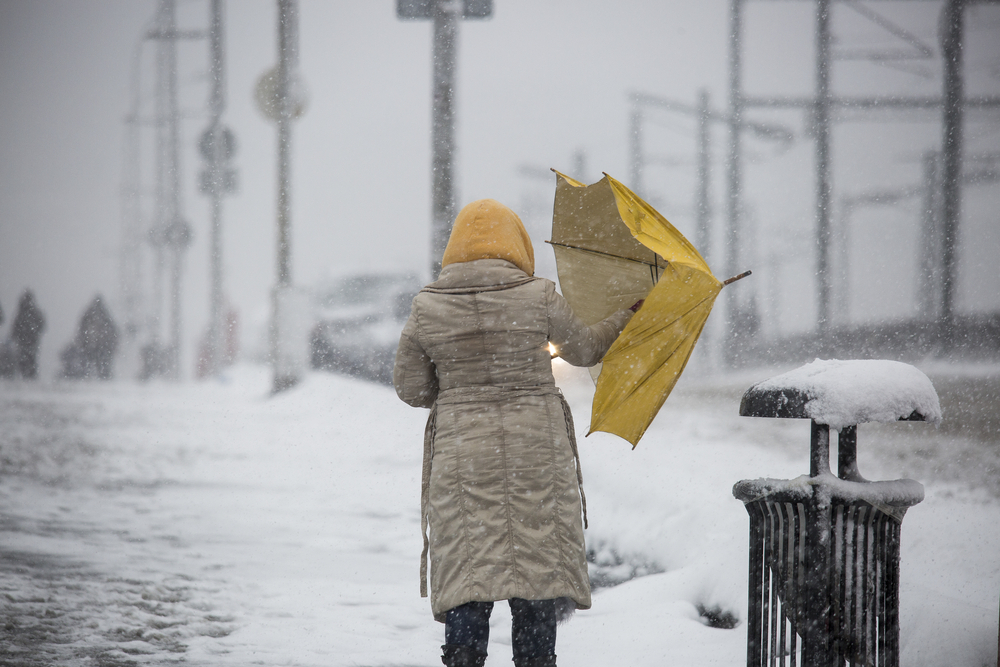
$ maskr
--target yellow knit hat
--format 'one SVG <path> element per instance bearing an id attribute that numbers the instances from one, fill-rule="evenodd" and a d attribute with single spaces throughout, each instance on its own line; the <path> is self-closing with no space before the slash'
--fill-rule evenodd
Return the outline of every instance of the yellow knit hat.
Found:
<path id="1" fill-rule="evenodd" d="M 492 199 L 482 199 L 469 204 L 462 209 L 455 220 L 449 240 L 442 259 L 442 266 L 481 259 L 501 259 L 509 261 L 529 275 L 534 275 L 534 259 L 532 242 L 520 218 L 508 207 Z"/>

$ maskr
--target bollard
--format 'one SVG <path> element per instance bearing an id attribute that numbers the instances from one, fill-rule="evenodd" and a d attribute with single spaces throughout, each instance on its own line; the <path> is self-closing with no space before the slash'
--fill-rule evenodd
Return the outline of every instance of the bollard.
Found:
<path id="1" fill-rule="evenodd" d="M 899 554 L 901 521 L 907 509 L 923 500 L 923 486 L 914 480 L 868 481 L 861 476 L 857 463 L 857 423 L 877 421 L 940 421 L 938 397 L 926 376 L 912 366 L 890 361 L 816 361 L 799 369 L 754 385 L 745 393 L 739 410 L 742 416 L 811 419 L 810 474 L 791 480 L 763 479 L 738 481 L 732 492 L 743 503 L 750 517 L 749 583 L 747 667 L 825 667 L 858 666 L 899 667 Z M 832 475 L 829 464 L 831 428 L 838 431 L 838 475 Z"/>

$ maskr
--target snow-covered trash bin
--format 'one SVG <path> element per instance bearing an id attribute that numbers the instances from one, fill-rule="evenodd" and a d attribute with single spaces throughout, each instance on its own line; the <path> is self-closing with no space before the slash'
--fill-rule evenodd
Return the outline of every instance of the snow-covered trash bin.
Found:
<path id="1" fill-rule="evenodd" d="M 808 667 L 858 666 L 899 667 L 899 563 L 901 522 L 907 509 L 923 500 L 923 486 L 914 480 L 868 481 L 861 476 L 857 464 L 857 424 L 869 422 L 918 421 L 939 422 L 942 417 L 938 397 L 928 377 L 912 366 L 894 361 L 874 360 L 849 361 L 819 360 L 754 385 L 744 394 L 740 409 L 741 416 L 811 419 L 810 474 L 792 480 L 762 479 L 739 481 L 732 494 L 744 503 L 750 517 L 748 640 L 747 667 L 786 665 Z M 838 432 L 838 475 L 830 471 L 830 430 Z"/>

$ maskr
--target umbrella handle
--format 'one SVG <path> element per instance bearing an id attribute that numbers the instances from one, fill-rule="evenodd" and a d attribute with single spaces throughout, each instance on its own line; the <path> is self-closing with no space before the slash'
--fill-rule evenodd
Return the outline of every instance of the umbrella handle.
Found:
<path id="1" fill-rule="evenodd" d="M 752 271 L 748 270 L 736 276 L 730 278 L 723 281 L 723 286 L 725 286 L 735 282 L 744 278 L 751 275 Z"/>

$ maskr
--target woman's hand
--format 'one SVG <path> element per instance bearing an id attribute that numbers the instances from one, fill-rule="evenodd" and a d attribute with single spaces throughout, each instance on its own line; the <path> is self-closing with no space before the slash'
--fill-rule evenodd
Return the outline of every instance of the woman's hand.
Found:
<path id="1" fill-rule="evenodd" d="M 630 310 L 634 313 L 638 311 L 642 306 L 644 303 L 644 299 L 639 299 L 636 303 L 629 307 L 629 311 Z"/>

